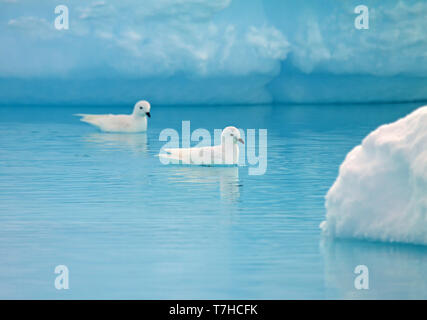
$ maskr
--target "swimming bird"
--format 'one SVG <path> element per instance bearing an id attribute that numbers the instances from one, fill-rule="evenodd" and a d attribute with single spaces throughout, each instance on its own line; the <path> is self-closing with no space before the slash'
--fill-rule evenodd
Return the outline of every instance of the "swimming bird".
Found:
<path id="1" fill-rule="evenodd" d="M 168 159 L 166 162 L 162 161 L 162 163 L 168 163 L 177 161 L 182 164 L 211 165 L 234 165 L 238 163 L 239 157 L 239 148 L 237 144 L 239 142 L 245 144 L 240 134 L 240 132 L 236 127 L 230 126 L 222 130 L 221 139 L 221 144 L 216 146 L 197 147 L 189 148 L 166 148 L 163 150 L 167 153 L 160 153 L 159 157 L 166 159 Z"/>
<path id="2" fill-rule="evenodd" d="M 129 115 L 123 115 L 103 114 L 99 115 L 91 114 L 74 114 L 83 118 L 79 119 L 84 122 L 88 123 L 97 127 L 103 131 L 108 132 L 145 132 L 147 129 L 147 117 L 151 117 L 150 112 L 151 107 L 149 101 L 141 100 L 136 103 L 134 107 L 133 113 Z"/>

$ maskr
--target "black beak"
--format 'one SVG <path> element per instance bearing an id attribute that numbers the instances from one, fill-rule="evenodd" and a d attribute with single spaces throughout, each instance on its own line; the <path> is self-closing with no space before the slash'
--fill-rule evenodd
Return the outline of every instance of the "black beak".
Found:
<path id="1" fill-rule="evenodd" d="M 146 114 L 150 119 L 151 115 L 150 112 L 146 112 Z"/>

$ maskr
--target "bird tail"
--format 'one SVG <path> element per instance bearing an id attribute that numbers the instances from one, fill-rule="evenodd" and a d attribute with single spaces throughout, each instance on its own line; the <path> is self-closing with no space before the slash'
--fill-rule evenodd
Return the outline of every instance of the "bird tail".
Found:
<path id="1" fill-rule="evenodd" d="M 167 158 L 171 159 L 180 160 L 180 150 L 179 148 L 175 149 L 166 148 L 162 150 L 163 152 L 158 155 L 160 157 Z"/>
<path id="2" fill-rule="evenodd" d="M 96 116 L 88 114 L 83 114 L 79 113 L 77 114 L 72 114 L 75 116 L 81 117 L 80 121 L 92 124 L 96 124 L 95 123 L 94 121 L 95 117 Z"/>

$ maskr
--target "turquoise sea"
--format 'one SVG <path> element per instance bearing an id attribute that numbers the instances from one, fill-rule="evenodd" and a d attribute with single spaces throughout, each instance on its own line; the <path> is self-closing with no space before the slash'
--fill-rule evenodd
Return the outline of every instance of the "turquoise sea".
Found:
<path id="1" fill-rule="evenodd" d="M 85 106 L 67 105 L 44 106 L 0 105 L 0 299 L 327 299 L 427 299 L 427 247 L 362 241 L 322 239 L 319 226 L 325 215 L 324 196 L 336 178 L 339 166 L 348 152 L 376 127 L 404 116 L 422 104 L 413 104 L 213 106 L 152 106 L 148 134 L 119 134 L 103 133 L 73 117 L 74 113 L 131 113 L 132 105 Z M 248 175 L 248 166 L 224 167 L 164 166 L 156 155 L 165 142 L 159 140 L 159 134 L 165 127 L 181 131 L 182 120 L 191 120 L 191 129 L 204 128 L 210 131 L 232 125 L 245 129 L 268 129 L 268 166 L 265 175 Z M 354 268 L 361 264 L 369 267 L 370 290 L 356 290 Z M 69 272 L 69 290 L 56 290 L 54 269 L 58 265 L 67 265 Z"/>

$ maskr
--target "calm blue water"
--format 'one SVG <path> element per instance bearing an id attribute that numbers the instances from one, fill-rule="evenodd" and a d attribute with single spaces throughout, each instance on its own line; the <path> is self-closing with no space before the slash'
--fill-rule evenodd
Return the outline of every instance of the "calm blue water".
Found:
<path id="1" fill-rule="evenodd" d="M 72 113 L 128 113 L 133 106 L 1 106 L 0 114 L 0 298 L 51 299 L 75 298 L 186 299 L 265 299 L 427 298 L 427 248 L 419 246 L 343 241 L 322 241 L 318 226 L 324 218 L 324 196 L 336 177 L 339 166 L 346 154 L 367 134 L 381 124 L 393 121 L 417 108 L 419 104 L 400 105 L 290 106 L 169 106 L 153 106 L 148 134 L 110 134 L 102 133 L 73 117 Z M 181 129 L 181 120 L 190 120 L 192 130 L 202 127 L 211 130 L 231 125 L 243 128 L 268 128 L 268 170 L 263 176 L 248 176 L 248 167 L 228 168 L 164 166 L 156 156 L 164 143 L 157 138 L 163 128 Z M 359 264 L 368 265 L 370 272 L 370 290 L 360 291 L 354 289 L 354 267 Z M 61 264 L 69 267 L 69 290 L 56 290 L 54 267 Z"/>

